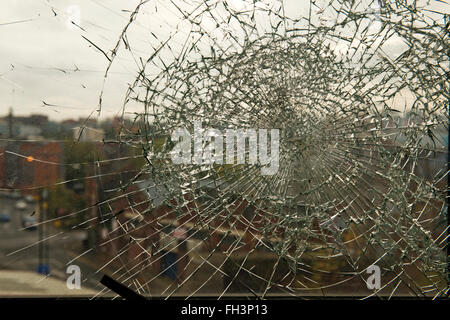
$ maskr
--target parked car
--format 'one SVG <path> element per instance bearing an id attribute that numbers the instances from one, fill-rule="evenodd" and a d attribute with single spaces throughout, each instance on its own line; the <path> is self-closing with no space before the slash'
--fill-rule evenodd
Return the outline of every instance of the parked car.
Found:
<path id="1" fill-rule="evenodd" d="M 34 197 L 31 195 L 26 195 L 24 199 L 25 199 L 25 201 L 29 203 L 33 203 L 34 201 Z"/>
<path id="2" fill-rule="evenodd" d="M 16 209 L 23 210 L 27 208 L 27 204 L 24 200 L 20 200 L 16 202 L 15 207 Z"/>
<path id="3" fill-rule="evenodd" d="M 9 193 L 9 197 L 13 199 L 20 199 L 22 197 L 21 193 L 17 191 L 14 191 Z"/>
<path id="4" fill-rule="evenodd" d="M 2 197 L 6 197 L 6 198 L 10 196 L 8 192 L 9 191 L 0 191 L 0 196 Z"/>
<path id="5" fill-rule="evenodd" d="M 22 219 L 22 227 L 26 230 L 32 231 L 37 229 L 36 220 L 34 217 L 30 216 L 23 216 Z"/>
<path id="6" fill-rule="evenodd" d="M 10 222 L 11 219 L 9 213 L 5 212 L 1 212 L 0 215 L 0 221 L 1 223 L 5 223 Z"/>

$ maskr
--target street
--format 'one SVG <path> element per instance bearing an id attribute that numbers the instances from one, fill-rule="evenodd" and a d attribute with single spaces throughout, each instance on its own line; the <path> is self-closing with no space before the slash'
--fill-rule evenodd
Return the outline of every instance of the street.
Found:
<path id="1" fill-rule="evenodd" d="M 27 208 L 22 210 L 15 207 L 16 203 L 21 199 L 13 199 L 2 194 L 0 196 L 0 214 L 7 213 L 10 218 L 10 222 L 0 222 L 0 270 L 14 270 L 37 272 L 37 268 L 39 264 L 39 229 L 23 230 L 22 223 L 22 217 L 29 216 L 35 211 L 35 203 L 27 203 Z M 50 270 L 50 276 L 59 280 L 66 281 L 67 277 L 66 270 L 69 262 L 78 265 L 81 270 L 82 287 L 93 289 L 98 291 L 104 287 L 98 283 L 101 274 L 94 276 L 96 270 L 94 262 L 93 264 L 82 262 L 78 259 L 72 262 L 71 261 L 82 253 L 82 241 L 85 236 L 85 230 L 78 230 L 66 231 L 59 228 L 55 228 L 52 223 L 48 223 L 47 231 L 43 243 L 48 247 L 48 263 Z"/>

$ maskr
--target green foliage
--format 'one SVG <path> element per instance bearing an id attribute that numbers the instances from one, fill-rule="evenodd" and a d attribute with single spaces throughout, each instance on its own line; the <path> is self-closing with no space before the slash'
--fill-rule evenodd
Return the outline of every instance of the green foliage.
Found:
<path id="1" fill-rule="evenodd" d="M 85 202 L 82 196 L 77 195 L 74 191 L 68 189 L 63 185 L 57 185 L 49 190 L 48 201 L 48 212 L 47 219 L 53 219 L 58 217 L 58 211 L 62 211 L 64 215 L 68 215 L 76 212 L 80 212 L 79 213 L 61 219 L 64 228 L 69 228 L 80 223 L 84 221 L 86 213 L 85 211 L 81 212 L 86 206 Z"/>
<path id="2" fill-rule="evenodd" d="M 84 177 L 90 175 L 89 169 L 93 167 L 95 159 L 98 158 L 96 147 L 95 144 L 88 142 L 84 142 L 70 141 L 65 143 L 64 148 L 64 155 L 66 164 L 73 164 L 66 167 L 65 175 L 66 181 L 70 181 L 67 184 L 68 188 L 73 189 L 74 185 L 83 181 Z"/>

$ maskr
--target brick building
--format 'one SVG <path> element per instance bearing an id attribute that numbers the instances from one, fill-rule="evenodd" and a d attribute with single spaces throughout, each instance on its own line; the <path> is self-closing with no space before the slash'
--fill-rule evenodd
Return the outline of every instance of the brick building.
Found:
<path id="1" fill-rule="evenodd" d="M 0 149 L 0 182 L 3 188 L 29 189 L 40 186 L 44 186 L 53 184 L 64 177 L 64 172 L 63 167 L 59 164 L 63 163 L 63 146 L 59 143 L 53 142 L 49 143 L 41 142 L 27 142 L 17 142 L 13 144 L 8 144 Z M 25 189 L 23 193 L 28 193 Z"/>

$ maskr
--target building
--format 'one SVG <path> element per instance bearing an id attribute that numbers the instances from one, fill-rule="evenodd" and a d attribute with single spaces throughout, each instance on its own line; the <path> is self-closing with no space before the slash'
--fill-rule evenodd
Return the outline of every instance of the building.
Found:
<path id="1" fill-rule="evenodd" d="M 104 138 L 104 133 L 103 129 L 96 129 L 88 127 L 80 127 L 78 126 L 73 128 L 73 138 L 78 141 L 83 142 L 95 142 L 102 141 Z"/>
<path id="2" fill-rule="evenodd" d="M 63 167 L 59 165 L 63 162 L 63 146 L 59 143 L 53 142 L 49 143 L 43 142 L 28 142 L 24 141 L 22 142 L 10 143 L 0 148 L 0 170 L 1 184 L 3 188 L 29 189 L 40 186 L 52 185 L 62 178 L 64 175 Z"/>

